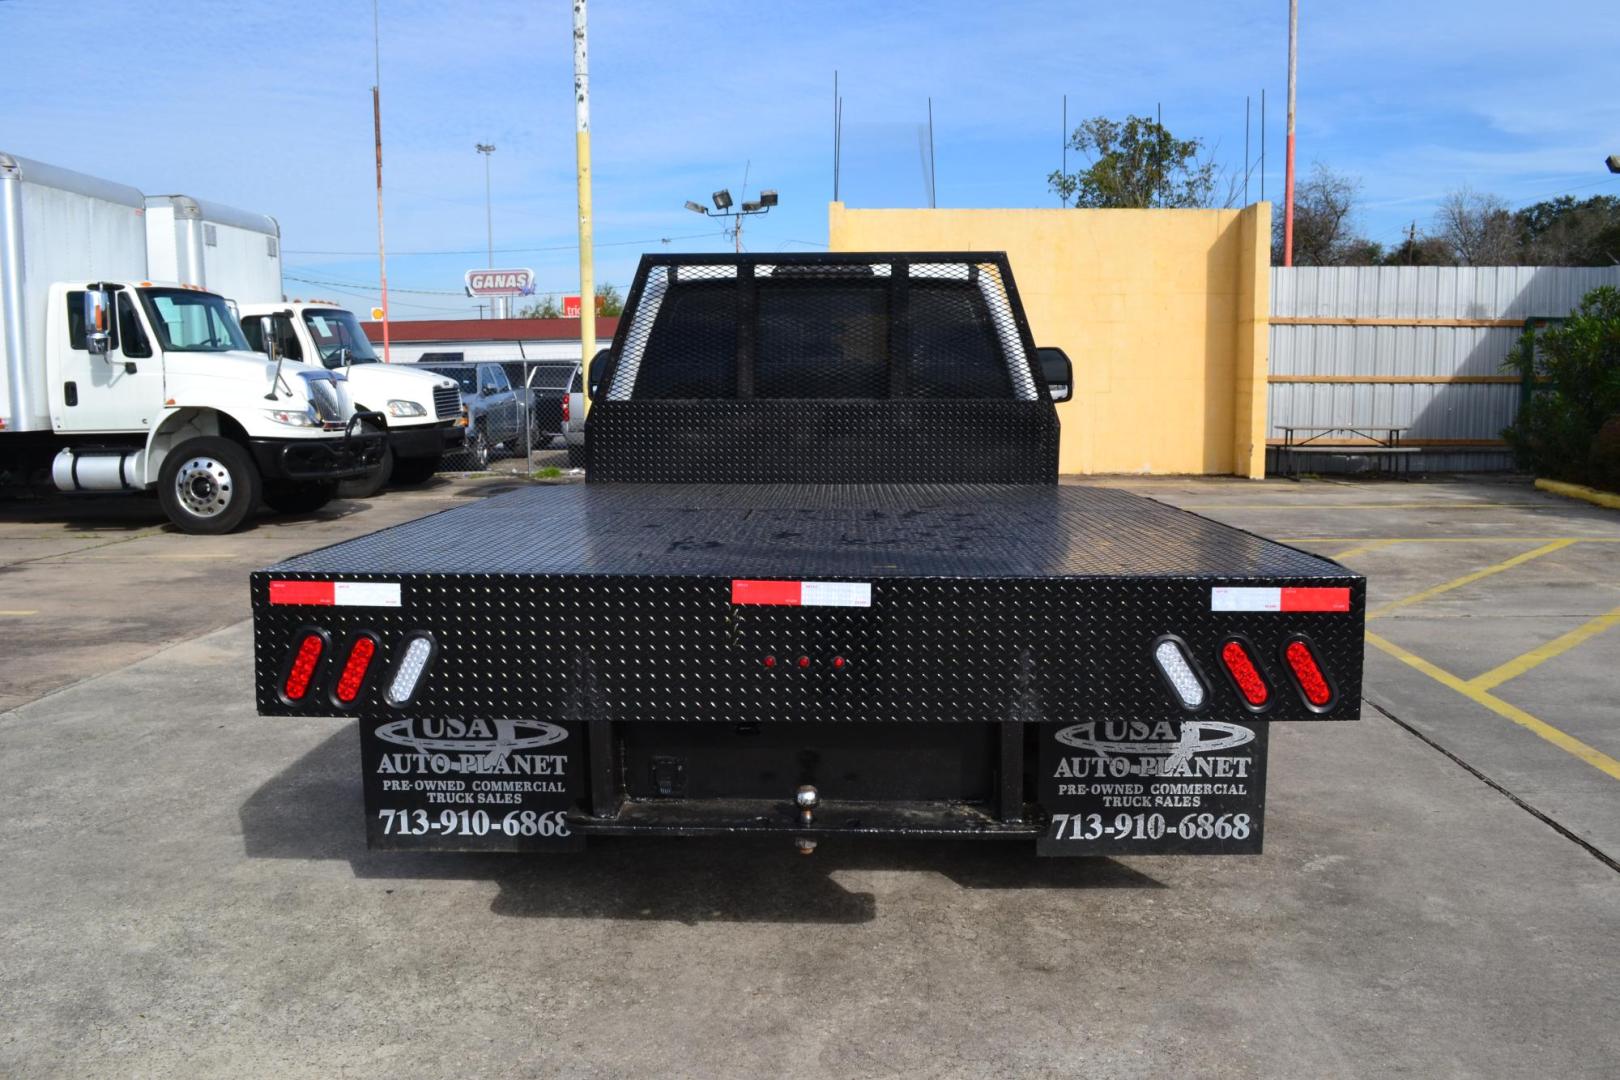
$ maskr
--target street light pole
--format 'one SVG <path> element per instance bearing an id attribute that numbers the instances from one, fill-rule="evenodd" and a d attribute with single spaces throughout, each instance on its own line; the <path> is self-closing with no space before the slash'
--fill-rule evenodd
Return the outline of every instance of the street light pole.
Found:
<path id="1" fill-rule="evenodd" d="M 477 143 L 476 150 L 485 158 L 486 168 L 486 223 L 487 255 L 486 268 L 493 269 L 492 197 L 491 176 L 491 157 L 496 148 L 493 144 Z M 501 317 L 506 317 L 509 313 L 505 310 L 507 298 L 501 297 L 497 306 Z"/>
<path id="2" fill-rule="evenodd" d="M 585 413 L 589 413 L 592 397 L 588 390 L 591 385 L 590 365 L 596 350 L 596 320 L 593 254 L 588 77 L 587 23 L 586 0 L 573 0 L 574 88 L 576 123 L 576 172 L 580 292 L 581 304 L 580 320 L 582 384 L 588 391 L 583 395 Z"/>
<path id="3" fill-rule="evenodd" d="M 1283 266 L 1289 267 L 1293 266 L 1293 243 L 1295 196 L 1295 126 L 1298 22 L 1298 0 L 1290 0 L 1289 17 L 1287 86 L 1287 118 Z"/>

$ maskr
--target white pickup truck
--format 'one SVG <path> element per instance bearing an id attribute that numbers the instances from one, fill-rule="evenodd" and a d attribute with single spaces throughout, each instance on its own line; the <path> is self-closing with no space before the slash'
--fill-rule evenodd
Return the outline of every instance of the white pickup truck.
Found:
<path id="1" fill-rule="evenodd" d="M 250 349 L 226 300 L 207 289 L 152 280 L 148 262 L 145 196 L 131 187 L 0 153 L 0 368 L 0 472 L 13 485 L 28 485 L 47 476 L 64 492 L 156 491 L 171 522 L 188 533 L 224 533 L 239 527 L 260 501 L 282 512 L 308 512 L 332 498 L 340 481 L 374 473 L 383 451 L 382 439 L 363 430 L 364 417 L 356 414 L 342 372 L 295 362 L 275 362 Z"/>

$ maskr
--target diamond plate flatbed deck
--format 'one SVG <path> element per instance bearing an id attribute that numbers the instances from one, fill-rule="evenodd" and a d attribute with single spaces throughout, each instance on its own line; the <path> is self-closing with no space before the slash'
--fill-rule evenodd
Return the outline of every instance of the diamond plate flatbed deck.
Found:
<path id="1" fill-rule="evenodd" d="M 1248 639 L 1277 691 L 1265 719 L 1351 719 L 1359 710 L 1364 579 L 1335 563 L 1150 500 L 1110 489 L 1051 485 L 588 485 L 524 488 L 288 560 L 253 576 L 259 708 L 264 714 L 389 715 L 375 685 L 347 710 L 322 695 L 292 706 L 278 696 L 278 681 L 299 627 L 319 626 L 336 645 L 363 631 L 377 635 L 383 662 L 390 664 L 406 635 L 426 630 L 437 641 L 438 655 L 408 711 L 417 716 L 504 716 L 558 721 L 1020 721 L 1129 720 L 1181 711 L 1150 658 L 1160 635 L 1179 635 L 1201 667 L 1212 692 L 1201 716 L 1214 720 L 1253 718 L 1223 676 L 1217 652 L 1231 634 Z M 733 602 L 738 580 L 863 582 L 869 606 L 797 606 Z M 397 582 L 400 606 L 309 606 L 269 602 L 270 581 Z M 1345 589 L 1347 611 L 1215 611 L 1214 589 L 1234 587 Z M 1314 711 L 1289 689 L 1279 650 L 1300 633 L 1316 644 L 1341 691 L 1331 710 Z"/>
<path id="2" fill-rule="evenodd" d="M 1081 576 L 1360 579 L 1336 563 L 1142 497 L 1106 488 L 1044 485 L 727 485 L 592 484 L 525 488 L 290 559 L 269 569 L 274 572 L 377 575 L 435 574 L 782 577 L 901 577 L 1047 578 Z"/>

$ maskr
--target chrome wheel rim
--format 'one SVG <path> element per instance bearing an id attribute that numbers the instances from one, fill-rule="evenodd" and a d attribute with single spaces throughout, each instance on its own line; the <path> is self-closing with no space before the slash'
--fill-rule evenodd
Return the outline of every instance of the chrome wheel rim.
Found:
<path id="1" fill-rule="evenodd" d="M 189 458 L 180 468 L 175 479 L 175 492 L 178 500 L 188 513 L 201 518 L 211 518 L 224 512 L 231 503 L 234 492 L 234 484 L 228 468 L 218 460 L 210 457 Z"/>

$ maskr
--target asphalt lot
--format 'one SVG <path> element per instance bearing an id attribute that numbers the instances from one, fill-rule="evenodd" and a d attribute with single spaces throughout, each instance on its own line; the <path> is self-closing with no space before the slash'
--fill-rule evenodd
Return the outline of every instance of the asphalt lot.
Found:
<path id="1" fill-rule="evenodd" d="M 0 756 L 9 774 L 0 802 L 0 1075 L 381 1075 L 752 1076 L 809 1070 L 824 1076 L 1611 1076 L 1620 1071 L 1620 939 L 1620 711 L 1611 706 L 1620 641 L 1620 515 L 1544 495 L 1521 483 L 1307 483 L 1153 479 L 1112 482 L 1341 559 L 1369 575 L 1373 609 L 1363 721 L 1274 728 L 1265 855 L 1253 858 L 1036 860 L 1022 844 L 826 843 L 808 860 L 778 841 L 595 841 L 584 854 L 543 858 L 368 853 L 363 846 L 356 733 L 339 720 L 265 721 L 254 715 L 245 572 L 277 558 L 473 498 L 514 481 L 455 479 L 223 538 L 189 538 L 163 528 L 154 505 L 0 507 L 6 614 L 0 614 Z"/>

